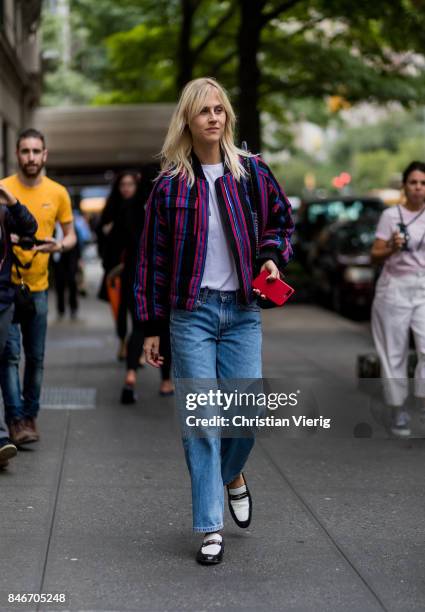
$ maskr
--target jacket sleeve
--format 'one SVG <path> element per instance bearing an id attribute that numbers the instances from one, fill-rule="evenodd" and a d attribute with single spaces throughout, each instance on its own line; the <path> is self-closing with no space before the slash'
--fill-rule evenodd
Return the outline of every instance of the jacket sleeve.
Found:
<path id="1" fill-rule="evenodd" d="M 5 219 L 7 226 L 9 232 L 18 234 L 19 235 L 31 235 L 35 234 L 38 228 L 38 224 L 33 216 L 25 206 L 18 202 L 15 205 L 7 207 L 6 212 L 6 219 Z"/>
<path id="2" fill-rule="evenodd" d="M 169 310 L 169 294 L 170 272 L 169 247 L 169 234 L 164 205 L 164 195 L 161 185 L 161 180 L 158 180 L 149 197 L 146 208 L 145 221 L 139 244 L 135 283 L 134 288 L 137 320 L 144 322 L 145 336 L 158 336 L 168 326 Z"/>
<path id="3" fill-rule="evenodd" d="M 259 255 L 258 259 L 260 264 L 269 259 L 273 260 L 279 269 L 283 269 L 288 263 L 293 255 L 293 251 L 290 240 L 294 229 L 294 225 L 291 206 L 285 194 L 268 166 L 259 157 L 258 162 L 258 172 L 263 178 L 261 188 L 266 192 L 262 194 L 262 199 L 266 206 L 266 210 L 264 215 L 265 223 L 259 242 Z"/>

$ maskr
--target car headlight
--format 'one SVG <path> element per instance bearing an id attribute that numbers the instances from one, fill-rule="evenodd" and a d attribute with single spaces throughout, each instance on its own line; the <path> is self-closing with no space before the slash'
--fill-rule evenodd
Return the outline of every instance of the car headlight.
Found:
<path id="1" fill-rule="evenodd" d="M 354 283 L 369 282 L 373 281 L 374 277 L 374 270 L 368 267 L 350 266 L 345 269 L 344 274 L 344 279 L 345 281 Z"/>

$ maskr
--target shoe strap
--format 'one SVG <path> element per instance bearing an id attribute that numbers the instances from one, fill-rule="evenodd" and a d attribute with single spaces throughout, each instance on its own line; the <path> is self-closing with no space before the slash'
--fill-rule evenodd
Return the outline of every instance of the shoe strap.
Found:
<path id="1" fill-rule="evenodd" d="M 217 545 L 222 546 L 222 540 L 212 539 L 211 539 L 203 542 L 201 548 L 211 545 Z"/>
<path id="2" fill-rule="evenodd" d="M 249 496 L 248 490 L 245 491 L 245 492 L 238 494 L 230 494 L 229 492 L 229 497 L 231 501 L 235 501 L 244 499 Z"/>

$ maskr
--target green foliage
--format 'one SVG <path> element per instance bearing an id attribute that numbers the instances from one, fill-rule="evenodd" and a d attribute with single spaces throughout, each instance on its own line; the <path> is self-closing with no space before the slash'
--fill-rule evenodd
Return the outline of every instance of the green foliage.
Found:
<path id="1" fill-rule="evenodd" d="M 371 125 L 341 129 L 339 136 L 325 158 L 320 160 L 308 156 L 302 152 L 295 152 L 287 162 L 275 165 L 275 171 L 288 193 L 299 195 L 304 193 L 304 178 L 307 173 L 313 173 L 316 179 L 316 188 L 330 192 L 334 191 L 331 185 L 332 178 L 347 170 L 352 176 L 351 190 L 355 193 L 364 193 L 373 189 L 396 187 L 402 170 L 414 159 L 425 160 L 425 121 L 421 113 L 401 112 L 392 112 L 389 116 Z"/>
<path id="2" fill-rule="evenodd" d="M 107 80 L 112 86 L 112 91 L 96 97 L 94 103 L 100 103 L 123 102 L 127 103 L 165 101 L 170 101 L 174 99 L 175 91 L 175 81 L 173 73 L 173 62 L 171 57 L 164 57 L 164 50 L 168 43 L 170 50 L 174 47 L 177 34 L 177 28 L 172 32 L 165 32 L 164 28 L 158 26 L 150 27 L 145 24 L 140 24 L 128 31 L 114 34 L 107 38 L 106 43 L 110 60 L 107 72 Z"/>
<path id="3" fill-rule="evenodd" d="M 341 136 L 337 141 L 331 151 L 331 159 L 339 160 L 342 165 L 349 166 L 353 152 L 363 152 L 367 153 L 382 149 L 388 150 L 393 156 L 398 150 L 401 142 L 416 136 L 420 128 L 420 124 L 414 115 L 399 112 L 397 113 L 391 113 L 388 118 L 382 120 L 372 125 L 368 125 L 352 128 L 345 128 Z"/>
<path id="4" fill-rule="evenodd" d="M 71 60 L 69 64 L 64 60 L 68 51 L 65 47 L 64 26 L 63 20 L 59 15 L 43 11 L 41 28 L 42 38 L 42 52 L 44 79 L 41 103 L 46 106 L 57 106 L 81 104 L 88 104 L 98 92 L 99 84 L 92 77 L 89 70 L 82 70 L 78 60 L 79 50 L 88 48 L 87 44 L 88 30 L 82 27 L 78 16 L 71 14 L 70 28 L 72 32 L 71 49 Z"/>
<path id="5" fill-rule="evenodd" d="M 353 178 L 356 191 L 361 192 L 365 192 L 373 188 L 380 188 L 389 186 L 392 178 L 397 171 L 396 159 L 390 151 L 383 149 L 379 149 L 372 151 L 354 153 L 352 161 L 352 166 Z"/>
<path id="6" fill-rule="evenodd" d="M 44 91 L 42 99 L 42 105 L 47 106 L 60 106 L 86 104 L 97 94 L 98 89 L 96 85 L 79 72 L 60 67 L 52 73 L 48 73 L 45 77 L 44 84 Z"/>
<path id="7" fill-rule="evenodd" d="M 342 168 L 333 164 L 332 160 L 320 161 L 305 155 L 298 152 L 287 161 L 283 163 L 276 164 L 272 164 L 276 176 L 281 183 L 286 193 L 290 195 L 305 196 L 314 195 L 306 190 L 305 179 L 306 175 L 313 175 L 316 183 L 315 188 L 313 193 L 321 192 L 326 193 L 334 191 L 331 185 L 332 178 L 338 174 Z"/>
<path id="8" fill-rule="evenodd" d="M 361 101 L 382 103 L 397 101 L 407 107 L 421 103 L 425 94 L 425 71 L 420 61 L 425 51 L 425 0 L 357 0 L 296 0 L 283 3 L 278 0 L 256 0 L 259 8 L 260 45 L 256 54 L 261 74 L 259 90 L 259 109 L 266 120 L 274 122 L 273 134 L 266 134 L 266 145 L 275 151 L 282 149 L 291 150 L 290 125 L 299 120 L 311 120 L 323 126 L 336 118 L 326 103 L 327 97 L 338 95 L 353 105 Z M 95 0 L 71 0 L 72 33 L 72 65 L 67 67 L 69 83 L 57 57 L 61 55 L 60 29 L 54 17 L 45 12 L 43 19 L 43 46 L 53 51 L 47 64 L 45 101 L 61 103 L 60 86 L 64 86 L 63 102 L 90 101 L 95 104 L 171 101 L 176 99 L 183 61 L 189 62 L 188 76 L 212 75 L 221 80 L 235 99 L 240 95 L 238 75 L 241 13 L 242 0 Z M 382 148 L 396 149 L 397 130 L 389 130 Z M 339 156 L 348 163 L 352 155 L 342 141 Z M 181 36 L 182 23 L 188 24 L 188 38 L 184 41 Z M 370 150 L 381 147 L 370 142 Z M 76 74 L 81 74 L 79 86 Z"/>
<path id="9" fill-rule="evenodd" d="M 289 195 L 295 194 L 296 195 L 301 194 L 304 188 L 304 178 L 307 172 L 311 171 L 311 161 L 301 157 L 294 157 L 284 163 L 276 165 L 273 165 L 273 169 L 285 192 Z"/>

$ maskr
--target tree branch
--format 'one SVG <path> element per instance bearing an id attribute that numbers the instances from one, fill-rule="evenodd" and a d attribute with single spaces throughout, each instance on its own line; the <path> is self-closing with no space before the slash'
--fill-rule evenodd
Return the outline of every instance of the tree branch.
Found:
<path id="1" fill-rule="evenodd" d="M 267 13 L 263 13 L 261 21 L 262 25 L 264 26 L 269 22 L 280 15 L 282 12 L 286 12 L 292 8 L 304 0 L 289 0 L 282 3 L 273 10 L 272 10 Z"/>
<path id="2" fill-rule="evenodd" d="M 237 50 L 232 50 L 226 55 L 213 65 L 209 73 L 213 76 L 215 76 L 223 65 L 224 65 L 234 57 L 237 55 Z"/>
<path id="3" fill-rule="evenodd" d="M 207 36 L 199 43 L 193 51 L 193 57 L 196 58 L 201 54 L 208 45 L 215 37 L 219 32 L 221 28 L 233 15 L 235 11 L 236 5 L 233 1 L 229 9 L 209 32 Z"/>

